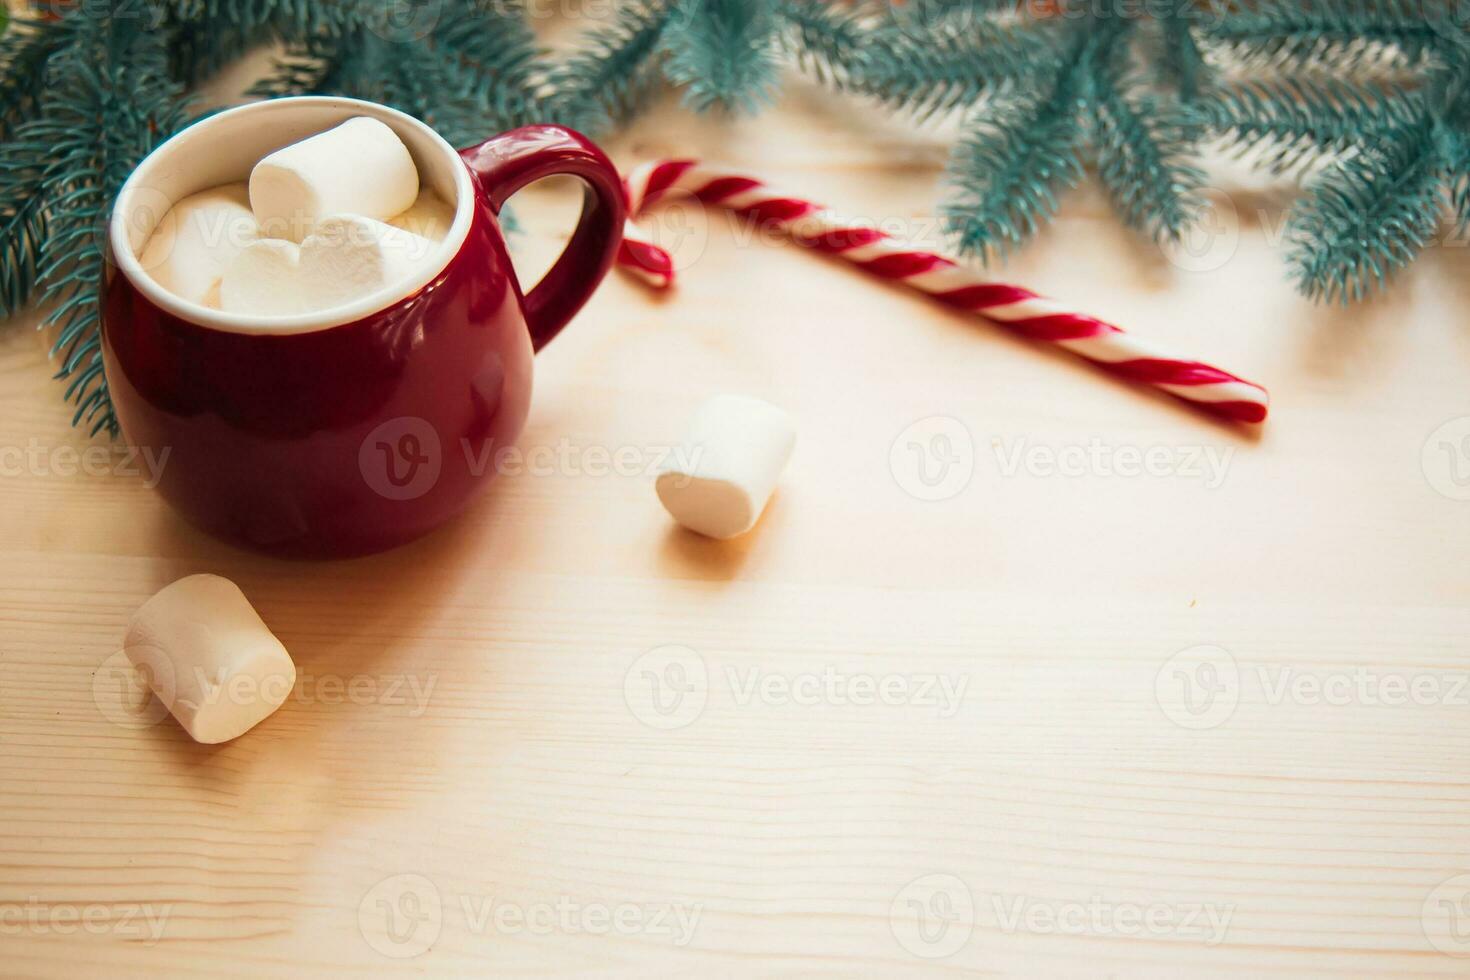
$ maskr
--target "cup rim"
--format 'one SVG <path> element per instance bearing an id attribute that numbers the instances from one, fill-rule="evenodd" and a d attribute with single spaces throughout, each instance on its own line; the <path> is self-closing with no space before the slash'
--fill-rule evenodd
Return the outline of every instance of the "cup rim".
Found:
<path id="1" fill-rule="evenodd" d="M 135 289 L 156 306 L 177 317 L 200 326 L 225 332 L 258 335 L 284 335 L 314 332 L 354 322 L 386 309 L 434 281 L 459 251 L 469 234 L 476 198 L 473 181 L 457 150 L 425 123 L 401 111 L 369 101 L 333 96 L 296 96 L 247 103 L 213 114 L 180 131 L 150 152 L 123 184 L 112 210 L 109 227 L 109 241 L 114 261 Z M 348 304 L 306 314 L 282 315 L 250 315 L 227 313 L 181 297 L 162 287 L 145 269 L 130 243 L 127 217 L 137 195 L 153 173 L 189 144 L 215 137 L 220 129 L 236 127 L 240 117 L 303 105 L 346 109 L 416 130 L 453 162 L 456 202 L 453 222 L 432 259 L 424 262 L 412 279 L 375 291 Z"/>

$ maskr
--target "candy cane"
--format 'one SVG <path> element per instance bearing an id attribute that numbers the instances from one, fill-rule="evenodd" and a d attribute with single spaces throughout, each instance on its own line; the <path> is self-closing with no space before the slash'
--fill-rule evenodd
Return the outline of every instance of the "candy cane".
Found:
<path id="1" fill-rule="evenodd" d="M 843 258 L 878 278 L 900 282 L 953 307 L 982 315 L 1032 340 L 1058 346 L 1127 381 L 1153 386 L 1206 412 L 1232 421 L 1259 423 L 1266 417 L 1270 398 L 1263 387 L 1202 362 L 1174 357 L 1114 326 L 1018 286 L 992 281 L 951 259 L 904 242 L 874 228 L 844 220 L 821 205 L 774 191 L 756 178 L 714 171 L 693 160 L 667 160 L 639 166 L 624 179 L 631 219 L 661 199 L 676 193 L 690 194 L 706 206 L 718 205 L 781 230 L 801 245 Z M 618 258 L 619 265 L 658 288 L 670 286 L 674 275 L 672 256 L 649 240 L 630 219 Z"/>

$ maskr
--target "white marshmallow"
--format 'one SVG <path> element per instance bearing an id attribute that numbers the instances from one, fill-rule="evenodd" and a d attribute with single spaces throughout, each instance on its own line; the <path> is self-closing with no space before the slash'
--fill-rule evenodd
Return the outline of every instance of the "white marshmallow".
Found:
<path id="1" fill-rule="evenodd" d="M 242 252 L 226 271 L 220 287 L 220 308 L 226 312 L 255 315 L 290 315 L 317 312 L 346 304 L 411 279 L 436 249 L 434 241 L 360 215 L 334 215 L 319 222 L 316 231 L 299 246 L 278 239 L 263 239 Z"/>
<path id="2" fill-rule="evenodd" d="M 186 300 L 207 304 L 225 269 L 242 249 L 258 238 L 258 226 L 249 204 L 246 185 L 242 182 L 221 186 L 186 197 L 173 205 L 152 233 L 139 258 L 144 268 L 161 287 Z"/>
<path id="3" fill-rule="evenodd" d="M 252 315 L 288 315 L 309 311 L 310 303 L 300 277 L 300 247 L 293 243 L 278 239 L 262 239 L 253 243 L 240 253 L 223 273 L 218 294 L 219 307 L 223 312 Z"/>
<path id="4" fill-rule="evenodd" d="M 455 216 L 455 211 L 431 190 L 423 188 L 414 204 L 405 211 L 388 220 L 388 224 L 438 242 L 446 238 Z"/>
<path id="5" fill-rule="evenodd" d="M 153 596 L 132 617 L 125 642 L 126 656 L 144 676 L 154 693 L 195 741 L 212 744 L 236 738 L 273 713 L 292 691 L 297 676 L 293 661 L 235 584 L 219 576 L 202 574 L 179 579 Z"/>
<path id="6" fill-rule="evenodd" d="M 384 221 L 413 207 L 419 191 L 419 177 L 408 149 L 390 127 L 374 118 L 355 117 L 334 128 L 269 154 L 255 165 L 249 179 L 249 200 L 263 234 L 299 242 L 314 231 L 318 220 L 335 213 L 353 213 Z"/>
<path id="7" fill-rule="evenodd" d="M 343 214 L 327 217 L 319 223 L 315 232 L 303 242 L 301 253 L 301 278 L 312 300 L 322 308 L 341 305 L 411 279 L 437 248 L 436 243 L 416 234 L 360 215 Z"/>
<path id="8" fill-rule="evenodd" d="M 787 412 L 756 398 L 721 394 L 704 402 L 691 419 L 687 432 L 658 475 L 655 485 L 661 503 L 678 523 L 691 530 L 715 538 L 731 538 L 750 530 L 759 518 L 795 445 L 795 428 Z"/>

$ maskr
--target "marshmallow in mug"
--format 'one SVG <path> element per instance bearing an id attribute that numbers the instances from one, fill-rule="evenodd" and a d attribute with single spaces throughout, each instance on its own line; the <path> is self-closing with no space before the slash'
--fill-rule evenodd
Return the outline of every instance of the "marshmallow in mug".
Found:
<path id="1" fill-rule="evenodd" d="M 174 204 L 157 226 L 139 257 L 141 265 L 162 287 L 187 300 L 208 304 L 225 269 L 245 247 L 259 237 L 258 226 L 249 205 L 246 184 L 236 183 L 213 188 L 187 197 Z"/>
<path id="2" fill-rule="evenodd" d="M 247 246 L 223 274 L 219 294 L 220 307 L 224 312 L 248 315 L 292 315 L 316 312 L 345 304 L 407 279 L 433 253 L 435 242 L 404 230 L 360 215 L 335 215 L 316 222 L 315 231 L 299 246 L 280 239 L 262 239 Z"/>
<path id="3" fill-rule="evenodd" d="M 690 421 L 683 439 L 655 480 L 655 488 L 662 505 L 679 524 L 698 533 L 718 539 L 733 538 L 751 529 L 760 517 L 795 446 L 795 429 L 791 417 L 783 410 L 757 398 L 720 394 L 703 402 Z"/>
<path id="4" fill-rule="evenodd" d="M 419 176 L 408 149 L 388 125 L 376 119 L 356 116 L 334 128 L 271 153 L 256 164 L 249 177 L 249 198 L 254 215 L 264 235 L 300 243 L 317 229 L 318 222 L 334 214 L 349 213 L 385 221 L 413 207 L 419 195 Z"/>
<path id="5" fill-rule="evenodd" d="M 183 298 L 229 312 L 247 315 L 284 316 L 317 312 L 342 305 L 412 277 L 453 224 L 454 209 L 421 183 L 408 150 L 392 129 L 377 120 L 359 117 L 268 155 L 252 169 L 251 182 L 223 185 L 179 201 L 154 231 L 140 259 L 159 284 Z M 327 214 L 321 209 L 341 206 L 341 214 Z M 274 232 L 297 237 L 267 237 Z"/>
<path id="6" fill-rule="evenodd" d="M 208 745 L 233 739 L 251 729 L 279 708 L 294 687 L 297 672 L 290 656 L 234 583 L 217 575 L 199 574 L 180 579 L 161 590 L 140 607 L 130 621 L 123 647 L 129 660 L 144 675 L 152 691 L 194 740 Z"/>
<path id="7" fill-rule="evenodd" d="M 427 188 L 422 188 L 416 201 L 411 207 L 388 220 L 388 224 L 435 242 L 445 240 L 455 218 L 455 210 Z"/>

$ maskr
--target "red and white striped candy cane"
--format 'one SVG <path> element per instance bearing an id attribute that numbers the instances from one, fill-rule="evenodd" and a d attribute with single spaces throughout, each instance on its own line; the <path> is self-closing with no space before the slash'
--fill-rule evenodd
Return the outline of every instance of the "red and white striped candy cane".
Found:
<path id="1" fill-rule="evenodd" d="M 1206 412 L 1235 422 L 1258 423 L 1266 417 L 1270 398 L 1263 387 L 1205 363 L 1171 356 L 1117 327 L 1015 285 L 995 282 L 947 257 L 915 247 L 877 229 L 844 220 L 819 204 L 777 192 L 752 177 L 715 171 L 694 160 L 665 160 L 636 167 L 625 179 L 630 219 L 660 200 L 678 192 L 693 196 L 706 206 L 719 205 L 785 232 L 795 242 L 824 253 L 837 255 L 879 278 L 901 282 L 950 306 L 985 316 L 1032 340 L 1057 345 L 1128 381 L 1153 386 Z M 630 220 L 617 261 L 623 268 L 661 289 L 671 284 L 674 270 L 670 255 L 647 238 Z"/>

